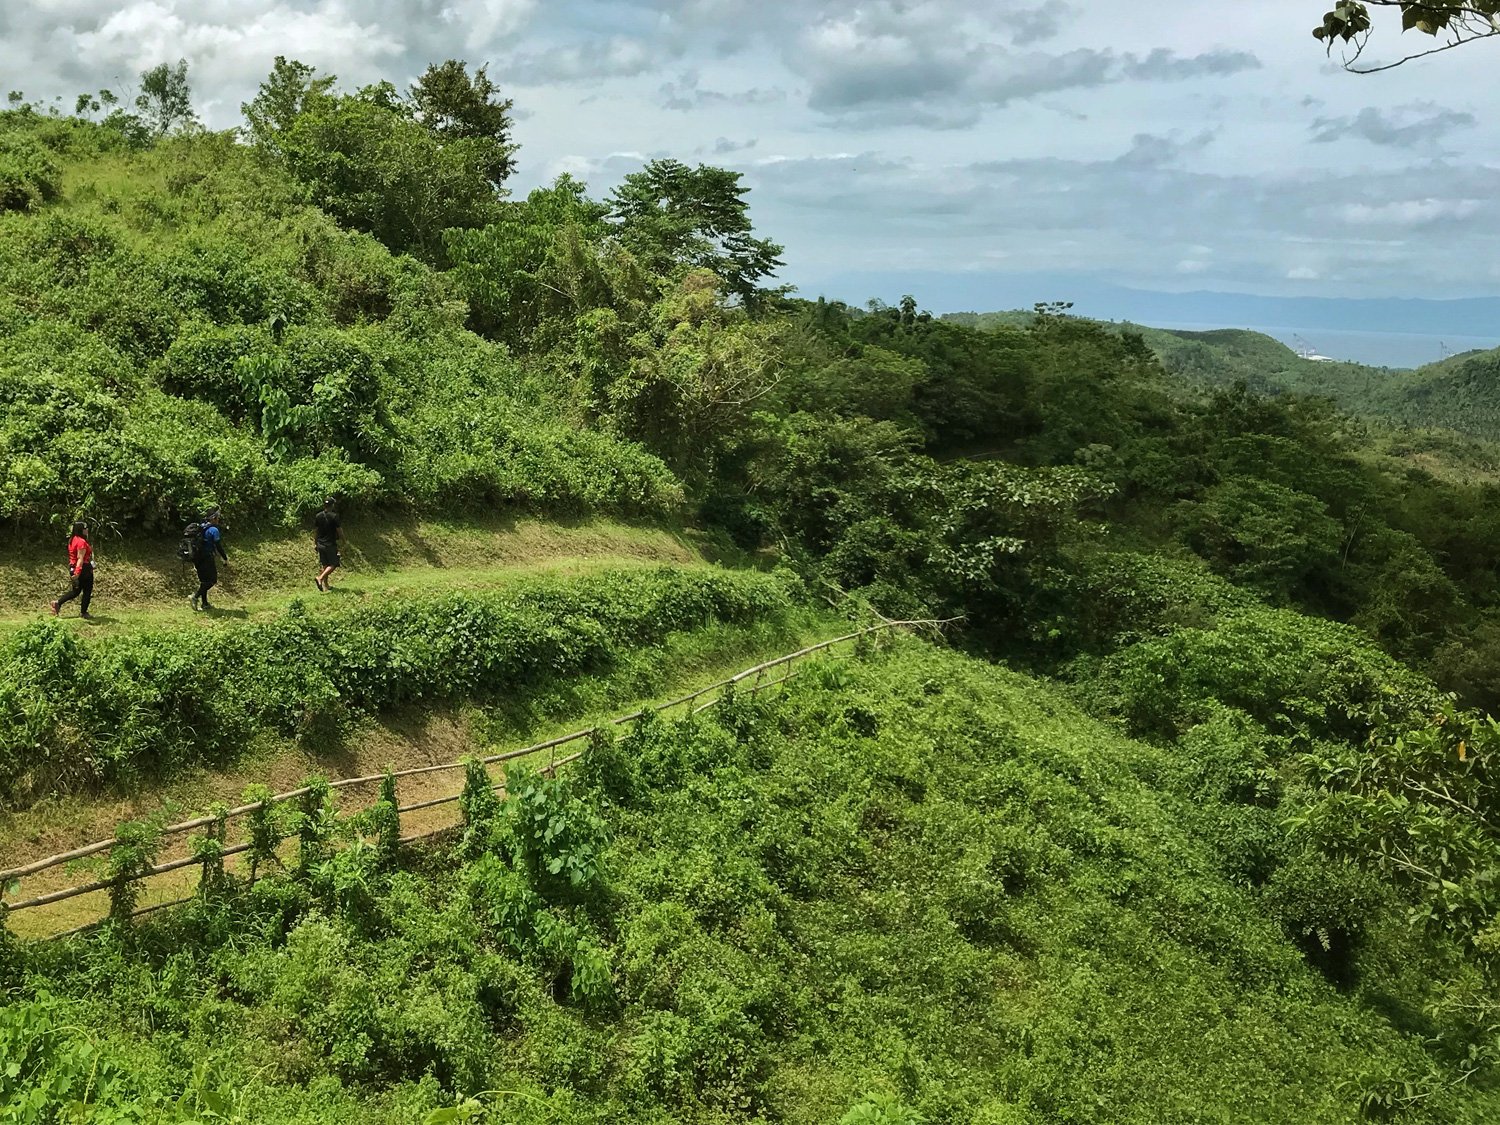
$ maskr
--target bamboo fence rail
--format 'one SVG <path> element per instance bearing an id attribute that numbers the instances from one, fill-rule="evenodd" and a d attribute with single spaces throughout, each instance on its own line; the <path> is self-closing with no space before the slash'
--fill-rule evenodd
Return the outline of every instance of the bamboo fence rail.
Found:
<path id="1" fill-rule="evenodd" d="M 888 621 L 823 641 L 762 663 L 680 697 L 609 720 L 605 726 L 621 726 L 686 704 L 695 715 L 716 704 L 723 695 L 693 707 L 704 696 L 738 687 L 753 676 L 756 682 L 748 691 L 752 695 L 788 681 L 799 673 L 792 669 L 767 683 L 765 673 L 788 667 L 797 660 L 828 650 L 835 646 L 892 630 L 939 629 L 957 619 Z M 118 839 L 100 841 L 0 871 L 0 925 L 6 913 L 42 907 L 115 887 L 118 883 L 136 881 L 203 864 L 203 858 L 192 856 L 161 863 L 123 878 L 109 877 L 15 902 L 4 902 L 3 893 L 16 880 L 112 850 Z M 200 816 L 161 828 L 160 839 L 227 822 L 308 795 L 315 787 L 307 785 L 232 808 L 217 815 Z M 586 751 L 581 750 L 557 759 L 555 749 L 592 737 L 602 727 L 596 726 L 559 736 L 523 748 L 473 759 L 486 767 L 552 750 L 555 754 L 541 772 L 551 775 L 558 769 L 580 759 Z M 400 770 L 389 775 L 396 780 L 466 768 L 466 760 Z M 438 807 L 460 801 L 463 792 L 397 806 L 398 815 Z M 328 792 L 383 782 L 386 773 L 327 782 Z M 250 842 L 219 848 L 218 857 L 226 858 L 252 850 Z M 190 901 L 191 897 L 158 904 L 136 911 L 132 918 Z M 93 922 L 53 936 L 61 937 L 86 931 L 101 923 Z M 444 828 L 402 841 L 411 843 L 451 829 Z M 503 792 L 504 782 L 492 787 Z"/>

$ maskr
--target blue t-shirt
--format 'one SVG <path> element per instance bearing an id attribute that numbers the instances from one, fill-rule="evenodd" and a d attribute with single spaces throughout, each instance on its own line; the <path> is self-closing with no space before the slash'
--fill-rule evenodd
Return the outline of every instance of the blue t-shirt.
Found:
<path id="1" fill-rule="evenodd" d="M 222 554 L 221 533 L 219 528 L 209 524 L 203 531 L 203 538 L 205 546 L 205 556 L 212 561 L 216 550 Z"/>

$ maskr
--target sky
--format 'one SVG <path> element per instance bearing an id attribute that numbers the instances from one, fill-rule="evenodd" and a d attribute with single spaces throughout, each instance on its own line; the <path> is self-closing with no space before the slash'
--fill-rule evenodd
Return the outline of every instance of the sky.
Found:
<path id="1" fill-rule="evenodd" d="M 348 89 L 384 77 L 404 86 L 430 62 L 453 57 L 484 65 L 515 102 L 521 167 L 511 186 L 518 194 L 567 172 L 585 179 L 597 196 L 649 159 L 667 156 L 742 170 L 757 231 L 785 245 L 783 279 L 805 295 L 894 301 L 907 291 L 938 310 L 999 307 L 1115 285 L 1162 291 L 1208 290 L 1283 296 L 1444 298 L 1500 295 L 1500 119 L 1484 112 L 1500 89 L 1500 48 L 1484 42 L 1375 76 L 1353 76 L 1329 61 L 1310 33 L 1329 0 L 1149 0 L 526 0 L 27 0 L 0 5 L 0 82 L 35 100 L 108 86 L 118 91 L 149 65 L 185 56 L 200 114 L 211 128 L 230 128 L 279 53 L 336 73 Z M 1387 57 L 1413 41 L 1387 22 L 1370 57 Z"/>

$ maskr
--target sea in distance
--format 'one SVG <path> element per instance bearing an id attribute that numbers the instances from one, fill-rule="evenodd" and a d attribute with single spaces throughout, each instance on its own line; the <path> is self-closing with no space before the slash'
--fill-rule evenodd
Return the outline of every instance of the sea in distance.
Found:
<path id="1" fill-rule="evenodd" d="M 1269 335 L 1295 350 L 1310 346 L 1317 354 L 1340 360 L 1355 362 L 1375 367 L 1414 368 L 1438 361 L 1444 356 L 1476 349 L 1487 350 L 1500 347 L 1500 336 L 1445 336 L 1392 332 L 1361 332 L 1240 325 L 1236 326 L 1178 323 L 1162 323 L 1155 327 L 1177 330 L 1207 331 L 1229 327 L 1239 327 Z"/>

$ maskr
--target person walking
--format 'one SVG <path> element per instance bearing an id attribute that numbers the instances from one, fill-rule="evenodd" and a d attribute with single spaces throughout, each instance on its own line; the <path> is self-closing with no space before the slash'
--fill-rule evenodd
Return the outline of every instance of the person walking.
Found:
<path id="1" fill-rule="evenodd" d="M 319 592 L 328 592 L 331 573 L 342 564 L 338 545 L 344 538 L 339 517 L 335 509 L 336 499 L 328 496 L 325 500 L 323 509 L 314 517 L 315 531 L 315 547 L 321 571 L 314 580 Z"/>
<path id="2" fill-rule="evenodd" d="M 216 510 L 204 518 L 201 533 L 201 545 L 192 560 L 199 580 L 199 588 L 189 601 L 194 610 L 202 609 L 206 611 L 212 608 L 208 600 L 209 590 L 218 583 L 216 555 L 227 563 L 227 554 L 223 545 L 220 513 Z"/>
<path id="3" fill-rule="evenodd" d="M 93 554 L 85 523 L 79 521 L 74 523 L 68 545 L 68 561 L 71 584 L 70 590 L 52 602 L 50 608 L 53 616 L 57 616 L 62 606 L 76 598 L 80 600 L 80 617 L 88 620 L 94 581 Z"/>

